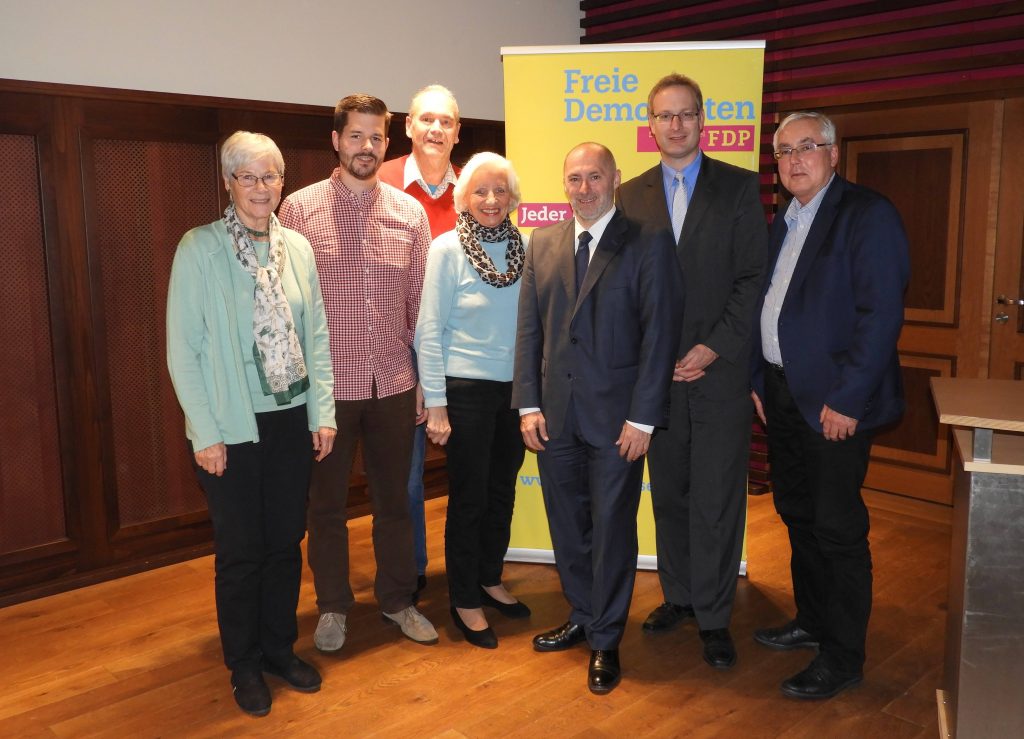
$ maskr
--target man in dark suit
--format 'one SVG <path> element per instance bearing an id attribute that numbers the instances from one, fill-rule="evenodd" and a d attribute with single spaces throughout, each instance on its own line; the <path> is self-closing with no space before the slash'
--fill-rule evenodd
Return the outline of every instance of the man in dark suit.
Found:
<path id="1" fill-rule="evenodd" d="M 512 404 L 520 410 L 522 435 L 527 446 L 536 452 L 558 572 L 571 609 L 568 622 L 533 639 L 536 651 L 560 651 L 587 640 L 592 650 L 588 676 L 589 690 L 598 694 L 610 692 L 620 680 L 618 647 L 626 621 L 634 583 L 637 552 L 636 516 L 639 502 L 644 457 L 654 427 L 666 423 L 668 392 L 678 334 L 680 278 L 673 254 L 665 243 L 641 238 L 639 229 L 616 211 L 612 198 L 621 178 L 610 151 L 600 144 L 584 143 L 570 151 L 564 162 L 564 187 L 575 218 L 532 232 L 521 283 Z"/>
<path id="2" fill-rule="evenodd" d="M 773 649 L 819 648 L 810 666 L 782 683 L 782 693 L 795 698 L 826 698 L 862 681 L 872 584 L 868 513 L 861 495 L 874 430 L 901 417 L 904 406 L 897 345 L 903 319 L 903 296 L 909 276 L 908 244 L 900 218 L 893 205 L 880 194 L 847 181 L 833 173 L 839 157 L 833 122 L 819 113 L 795 113 L 784 120 L 775 135 L 774 148 L 782 184 L 794 197 L 772 224 L 770 253 L 771 279 L 761 296 L 753 359 L 753 396 L 758 412 L 766 422 L 775 507 L 789 530 L 796 617 L 782 627 L 756 630 L 754 640 Z"/>
<path id="3" fill-rule="evenodd" d="M 625 214 L 674 246 L 687 289 L 671 395 L 669 427 L 655 432 L 649 456 L 659 575 L 665 601 L 650 614 L 643 626 L 645 633 L 661 632 L 695 616 L 702 640 L 704 661 L 719 669 L 735 665 L 736 654 L 729 627 L 742 548 L 746 507 L 746 474 L 753 409 L 749 395 L 749 363 L 751 335 L 767 250 L 767 232 L 757 174 L 710 158 L 698 148 L 704 123 L 703 98 L 698 84 L 687 77 L 673 73 L 656 82 L 649 95 L 649 126 L 660 150 L 661 163 L 621 186 L 618 200 Z"/>

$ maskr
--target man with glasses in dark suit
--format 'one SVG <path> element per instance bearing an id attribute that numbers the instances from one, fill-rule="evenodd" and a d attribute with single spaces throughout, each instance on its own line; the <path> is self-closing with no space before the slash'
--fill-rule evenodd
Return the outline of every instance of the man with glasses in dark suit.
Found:
<path id="1" fill-rule="evenodd" d="M 699 149 L 705 118 L 701 89 L 693 79 L 672 73 L 657 82 L 649 94 L 649 127 L 661 153 L 658 165 L 622 185 L 618 198 L 624 213 L 674 246 L 687 290 L 672 386 L 669 425 L 653 435 L 649 457 L 659 576 L 665 600 L 649 616 L 642 627 L 647 634 L 665 631 L 688 619 L 697 620 L 706 663 L 721 670 L 735 665 L 736 653 L 729 629 L 743 542 L 746 507 L 746 475 L 753 408 L 749 394 L 749 359 L 756 300 L 762 284 L 768 234 L 759 195 L 758 174 L 708 157 Z"/>
<path id="2" fill-rule="evenodd" d="M 821 113 L 795 113 L 785 118 L 773 137 L 781 183 L 794 197 L 772 222 L 770 256 L 771 276 L 759 300 L 752 373 L 753 399 L 768 432 L 770 470 L 775 507 L 789 531 L 796 617 L 783 626 L 755 631 L 754 639 L 776 650 L 817 649 L 818 653 L 806 669 L 781 683 L 782 693 L 793 698 L 828 698 L 861 681 L 872 596 L 872 566 L 868 540 L 869 518 L 861 493 L 874 430 L 901 417 L 905 406 L 896 344 L 903 323 L 903 296 L 909 277 L 909 248 L 900 217 L 893 205 L 880 194 L 847 181 L 834 172 L 839 156 L 834 123 Z"/>

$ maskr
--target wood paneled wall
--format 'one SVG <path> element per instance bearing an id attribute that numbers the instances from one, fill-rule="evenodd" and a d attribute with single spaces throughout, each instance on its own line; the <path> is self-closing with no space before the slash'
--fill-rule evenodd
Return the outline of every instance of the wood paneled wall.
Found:
<path id="1" fill-rule="evenodd" d="M 264 132 L 276 140 L 286 159 L 286 193 L 327 176 L 337 163 L 330 142 L 332 108 L 30 83 L 0 80 L 0 198 L 0 251 L 4 256 L 3 322 L 0 335 L 5 355 L 0 366 L 0 605 L 209 551 L 210 533 L 204 498 L 192 472 L 182 417 L 166 371 L 164 317 L 168 277 L 175 246 L 185 230 L 217 219 L 227 202 L 218 167 L 218 143 L 239 128 Z M 505 150 L 502 123 L 464 119 L 455 161 L 460 163 L 478 149 Z M 402 114 L 392 119 L 390 156 L 409 151 Z M 357 469 L 350 498 L 355 507 L 365 503 L 365 479 Z M 443 469 L 436 462 L 428 472 L 428 482 L 444 482 Z"/>
<path id="2" fill-rule="evenodd" d="M 664 2 L 660 0 L 583 0 L 582 43 L 641 42 L 681 40 L 766 39 L 765 106 L 768 112 L 838 104 L 845 105 L 917 98 L 974 95 L 991 96 L 1024 87 L 1024 3 L 993 0 L 960 0 L 948 2 L 923 2 L 907 0 L 837 2 L 833 0 L 737 2 L 730 0 Z"/>
<path id="3" fill-rule="evenodd" d="M 766 204 L 777 201 L 774 162 L 770 155 L 771 138 L 782 112 L 806 109 L 839 110 L 902 104 L 1005 97 L 1024 93 L 1024 1 L 960 0 L 945 2 L 902 0 L 837 2 L 833 0 L 789 1 L 683 0 L 581 0 L 583 44 L 594 43 L 766 39 L 761 162 Z"/>

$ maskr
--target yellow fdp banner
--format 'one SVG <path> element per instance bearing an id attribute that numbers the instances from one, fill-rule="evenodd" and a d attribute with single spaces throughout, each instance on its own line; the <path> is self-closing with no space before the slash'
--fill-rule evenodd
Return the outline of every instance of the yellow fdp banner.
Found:
<path id="1" fill-rule="evenodd" d="M 715 42 L 593 45 L 554 47 L 503 47 L 507 156 L 514 164 L 519 177 L 523 200 L 516 212 L 517 225 L 525 232 L 572 217 L 562 186 L 562 164 L 567 151 L 583 141 L 597 141 L 613 151 L 624 182 L 659 163 L 658 149 L 647 123 L 647 94 L 658 79 L 674 71 L 691 77 L 700 85 L 704 99 L 705 126 L 700 147 L 708 155 L 754 171 L 758 170 L 763 74 L 764 41 Z M 551 546 L 535 455 L 529 451 L 519 477 L 508 559 L 524 561 L 552 561 Z M 649 479 L 645 473 L 638 522 L 641 567 L 654 567 L 656 551 Z"/>

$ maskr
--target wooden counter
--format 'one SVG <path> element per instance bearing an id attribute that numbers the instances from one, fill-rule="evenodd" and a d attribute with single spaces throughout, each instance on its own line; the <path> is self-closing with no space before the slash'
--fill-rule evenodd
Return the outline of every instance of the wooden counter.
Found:
<path id="1" fill-rule="evenodd" d="M 947 378 L 933 378 L 931 383 L 940 422 L 952 425 L 958 459 L 955 474 L 944 684 L 944 690 L 939 691 L 939 720 L 950 738 L 1024 737 L 1024 706 L 1019 697 L 1024 680 L 1024 588 L 1020 587 L 1024 564 L 1024 381 Z"/>
<path id="2" fill-rule="evenodd" d="M 1024 433 L 1024 382 L 1009 380 L 997 380 L 962 378 L 931 378 L 932 392 L 941 423 L 969 428 L 970 443 L 962 446 L 961 451 L 969 454 L 963 457 L 965 463 L 969 457 L 975 463 L 992 463 L 996 461 L 994 457 L 995 431 L 1016 433 Z M 1004 464 L 1015 464 L 1017 444 L 1011 444 L 1013 451 L 1008 448 L 1004 440 L 1001 444 Z M 957 436 L 956 440 L 958 445 L 967 437 Z M 1013 459 L 1006 459 L 1006 453 L 1013 454 Z M 985 471 L 996 472 L 995 468 L 989 467 Z M 1012 474 L 1022 474 L 1016 471 Z"/>
<path id="3" fill-rule="evenodd" d="M 991 461 L 976 461 L 973 457 L 973 442 L 971 429 L 963 428 L 954 428 L 953 434 L 957 450 L 965 470 L 971 472 L 984 472 L 1019 475 L 1024 475 L 1024 434 L 994 434 Z"/>
<path id="4" fill-rule="evenodd" d="M 1024 381 L 936 377 L 931 379 L 932 390 L 941 423 L 957 426 L 1024 432 Z"/>

